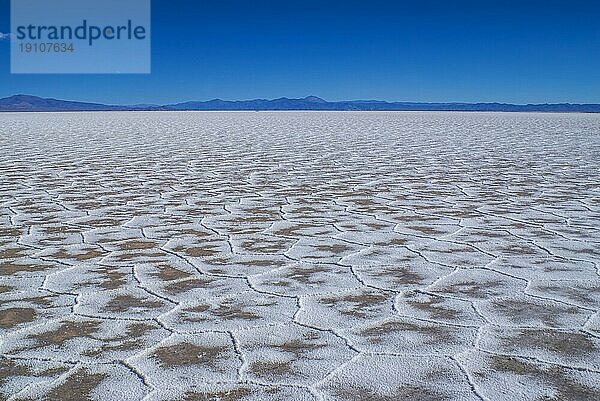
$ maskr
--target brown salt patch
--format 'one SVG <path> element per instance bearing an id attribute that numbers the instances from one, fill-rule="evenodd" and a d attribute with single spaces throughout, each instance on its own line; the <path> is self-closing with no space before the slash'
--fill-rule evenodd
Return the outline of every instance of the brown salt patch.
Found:
<path id="1" fill-rule="evenodd" d="M 160 238 L 169 239 L 174 237 L 178 237 L 185 236 L 189 238 L 201 240 L 213 234 L 211 233 L 196 229 L 190 228 L 170 227 L 166 227 L 163 229 L 159 230 L 152 235 Z"/>
<path id="2" fill-rule="evenodd" d="M 589 337 L 583 334 L 575 332 L 565 332 L 541 329 L 539 330 L 523 330 L 513 337 L 506 337 L 501 340 L 504 346 L 509 347 L 514 350 L 519 350 L 525 348 L 538 349 L 542 349 L 557 355 L 568 357 L 584 357 L 590 355 L 590 353 L 597 351 L 597 347 Z"/>
<path id="3" fill-rule="evenodd" d="M 125 333 L 120 336 L 110 339 L 110 343 L 104 343 L 101 347 L 83 352 L 84 355 L 94 357 L 102 354 L 106 352 L 117 351 L 129 351 L 139 349 L 145 346 L 143 344 L 140 340 L 146 334 L 156 329 L 156 327 L 146 323 L 138 322 L 127 325 Z"/>
<path id="4" fill-rule="evenodd" d="M 114 257 L 120 261 L 128 261 L 135 260 L 141 263 L 151 263 L 159 261 L 166 255 L 158 251 L 151 253 L 145 252 L 141 252 L 144 250 L 138 250 L 136 251 L 130 251 L 116 255 Z M 151 259 L 156 258 L 158 259 Z"/>
<path id="5" fill-rule="evenodd" d="M 496 281 L 482 282 L 466 282 L 454 283 L 443 286 L 439 291 L 442 291 L 447 293 L 468 295 L 473 297 L 482 299 L 491 296 L 500 295 L 500 292 L 492 291 L 493 289 L 502 288 L 502 282 L 495 280 Z"/>
<path id="6" fill-rule="evenodd" d="M 244 306 L 234 304 L 233 301 L 226 301 L 222 303 L 216 308 L 211 310 L 210 309 L 210 313 L 215 316 L 228 320 L 238 319 L 247 320 L 256 320 L 260 319 L 260 315 L 253 311 L 249 310 L 245 310 Z M 275 305 L 273 303 L 269 305 Z"/>
<path id="7" fill-rule="evenodd" d="M 47 377 L 58 376 L 70 369 L 65 366 L 42 369 L 38 369 L 34 371 L 26 365 L 20 364 L 13 360 L 0 357 L 0 386 L 10 378 L 23 377 Z"/>
<path id="8" fill-rule="evenodd" d="M 54 306 L 54 302 L 57 298 L 57 295 L 47 295 L 43 296 L 31 297 L 23 298 L 22 301 L 27 301 L 39 306 L 42 307 L 48 308 Z"/>
<path id="9" fill-rule="evenodd" d="M 219 361 L 222 360 L 229 349 L 225 346 L 212 346 L 196 345 L 188 343 L 181 343 L 173 345 L 159 348 L 153 353 L 163 367 L 176 367 L 198 365 L 207 365 L 216 368 Z"/>
<path id="10" fill-rule="evenodd" d="M 154 272 L 150 273 L 151 276 L 156 277 L 163 281 L 171 281 L 190 277 L 192 274 L 173 267 L 166 265 L 157 266 L 158 272 Z"/>
<path id="11" fill-rule="evenodd" d="M 31 372 L 30 368 L 26 366 L 18 364 L 14 360 L 7 359 L 0 357 L 0 386 L 9 379 L 13 377 L 22 376 L 26 376 L 32 373 Z"/>
<path id="12" fill-rule="evenodd" d="M 0 228 L 0 237 L 18 237 L 22 234 L 22 230 L 18 228 Z"/>
<path id="13" fill-rule="evenodd" d="M 474 248 L 467 246 L 458 246 L 454 244 L 454 246 L 447 249 L 437 249 L 432 252 L 436 252 L 448 254 L 467 253 L 474 253 L 479 252 Z"/>
<path id="14" fill-rule="evenodd" d="M 308 215 L 312 214 L 319 213 L 322 211 L 316 208 L 305 206 L 302 207 L 299 207 L 295 209 L 290 213 L 293 214 Z"/>
<path id="15" fill-rule="evenodd" d="M 450 328 L 444 326 L 424 325 L 420 325 L 415 323 L 394 321 L 389 321 L 384 323 L 361 331 L 361 335 L 368 337 L 370 342 L 376 344 L 382 343 L 387 335 L 391 333 L 404 332 L 416 333 L 426 337 L 424 343 L 429 344 L 438 344 L 451 342 L 453 339 Z"/>
<path id="16" fill-rule="evenodd" d="M 377 245 L 381 245 L 386 246 L 384 245 L 396 246 L 400 246 L 404 245 L 409 241 L 406 239 L 399 238 L 395 238 L 390 241 L 386 242 L 376 242 L 373 244 Z"/>
<path id="17" fill-rule="evenodd" d="M 107 253 L 103 251 L 99 251 L 95 249 L 89 249 L 84 252 L 85 253 L 80 253 L 75 255 L 75 259 L 79 260 L 80 261 L 85 261 L 91 259 L 100 257 L 106 254 Z"/>
<path id="18" fill-rule="evenodd" d="M 327 252 L 333 254 L 339 254 L 352 249 L 350 247 L 346 245 L 337 244 L 333 244 L 331 245 L 315 245 L 314 248 L 322 252 Z"/>
<path id="19" fill-rule="evenodd" d="M 360 294 L 349 294 L 339 298 L 333 297 L 329 297 L 321 298 L 319 302 L 328 306 L 336 306 L 342 303 L 348 303 L 352 304 L 352 310 L 348 311 L 341 308 L 340 313 L 345 315 L 363 318 L 368 315 L 364 312 L 374 306 L 380 306 L 386 302 L 387 298 L 385 295 L 368 292 L 365 292 Z"/>
<path id="20" fill-rule="evenodd" d="M 265 216 L 250 216 L 246 217 L 239 217 L 231 219 L 230 222 L 236 224 L 260 223 L 269 223 L 275 220 L 273 217 Z"/>
<path id="21" fill-rule="evenodd" d="M 98 210 L 108 205 L 106 203 L 94 202 L 83 202 L 79 201 L 81 202 L 74 202 L 78 210 Z"/>
<path id="22" fill-rule="evenodd" d="M 443 299 L 431 297 L 426 300 L 407 300 L 406 302 L 411 306 L 428 314 L 431 318 L 438 319 L 446 319 L 453 320 L 457 318 L 460 314 L 458 311 L 442 306 L 443 302 Z"/>
<path id="23" fill-rule="evenodd" d="M 0 250 L 0 259 L 14 259 L 27 256 L 26 250 L 28 250 L 26 248 L 22 248 L 18 247 L 20 248 L 11 248 Z"/>
<path id="24" fill-rule="evenodd" d="M 297 232 L 300 230 L 308 228 L 317 227 L 307 224 L 298 224 L 293 226 L 278 230 L 273 232 L 275 235 L 286 236 L 301 236 L 302 234 Z"/>
<path id="25" fill-rule="evenodd" d="M 225 232 L 231 235 L 248 235 L 259 234 L 263 232 L 269 224 L 265 224 L 258 226 L 245 226 L 241 225 L 224 228 L 222 228 Z"/>
<path id="26" fill-rule="evenodd" d="M 255 241 L 251 240 L 241 242 L 240 247 L 249 252 L 253 252 L 271 254 L 280 252 L 288 248 L 288 242 L 284 241 L 269 241 L 257 240 Z"/>
<path id="27" fill-rule="evenodd" d="M 115 226 L 115 227 L 119 226 L 125 222 L 127 220 L 123 219 L 113 219 L 107 218 L 105 219 L 97 219 L 89 220 L 79 223 L 80 224 L 86 226 L 97 228 L 110 227 Z M 94 210 L 95 207 L 90 208 Z"/>
<path id="28" fill-rule="evenodd" d="M 29 322 L 34 321 L 37 315 L 36 310 L 29 308 L 7 308 L 9 309 L 0 310 L 0 327 L 4 328 L 8 328 L 16 326 L 20 324 Z"/>
<path id="29" fill-rule="evenodd" d="M 124 312 L 128 310 L 136 308 L 153 309 L 159 308 L 163 306 L 163 303 L 157 300 L 153 300 L 146 298 L 142 298 L 131 295 L 118 295 L 108 302 L 105 308 L 111 312 Z"/>
<path id="30" fill-rule="evenodd" d="M 28 272 L 34 272 L 43 271 L 51 268 L 51 265 L 43 264 L 22 264 L 11 262 L 4 262 L 0 264 L 0 275 L 4 276 L 8 276 L 13 275 L 17 273 Z"/>
<path id="31" fill-rule="evenodd" d="M 216 275 L 223 275 L 227 274 L 227 271 L 221 268 L 210 268 L 206 271 L 209 273 Z"/>
<path id="32" fill-rule="evenodd" d="M 251 363 L 248 370 L 258 376 L 263 377 L 271 378 L 279 376 L 286 376 L 291 374 L 292 370 L 290 362 L 282 361 L 256 361 Z"/>
<path id="33" fill-rule="evenodd" d="M 205 258 L 204 263 L 211 265 L 228 265 L 232 263 L 231 259 L 228 257 L 220 257 L 218 258 L 211 258 L 210 260 L 206 259 Z"/>
<path id="34" fill-rule="evenodd" d="M 62 323 L 59 327 L 54 330 L 32 335 L 31 336 L 36 342 L 38 346 L 54 345 L 63 346 L 69 340 L 80 338 L 90 337 L 98 331 L 100 327 L 100 322 L 96 321 L 74 322 L 68 321 Z"/>
<path id="35" fill-rule="evenodd" d="M 106 379 L 108 378 L 108 374 L 92 373 L 82 368 L 70 375 L 65 382 L 55 387 L 42 398 L 43 401 L 81 401 L 94 399 L 92 396 L 93 391 Z"/>
<path id="36" fill-rule="evenodd" d="M 407 228 L 411 229 L 411 230 L 419 232 L 423 234 L 432 235 L 445 234 L 446 232 L 445 231 L 437 230 L 434 228 L 430 226 L 408 226 Z"/>
<path id="37" fill-rule="evenodd" d="M 122 337 L 127 338 L 137 338 L 141 337 L 150 332 L 157 329 L 156 327 L 150 324 L 141 322 L 130 323 L 127 327 L 125 335 Z"/>
<path id="38" fill-rule="evenodd" d="M 382 394 L 368 388 L 354 385 L 341 387 L 332 388 L 333 392 L 340 401 L 443 401 L 452 399 L 447 395 L 423 386 L 405 384 L 400 386 L 391 394 Z"/>
<path id="39" fill-rule="evenodd" d="M 552 397 L 544 397 L 544 400 L 552 401 L 575 400 L 592 400 L 597 398 L 597 388 L 593 388 L 580 383 L 570 377 L 566 368 L 559 366 L 541 367 L 520 359 L 506 356 L 496 355 L 492 355 L 488 357 L 491 364 L 491 368 L 496 371 L 512 373 L 518 375 L 531 377 L 535 380 L 544 383 L 555 391 Z M 481 376 L 487 375 L 482 372 Z"/>
<path id="40" fill-rule="evenodd" d="M 591 248 L 580 248 L 582 249 L 577 249 L 577 253 L 583 254 L 594 257 L 598 256 L 598 250 Z M 573 251 L 572 249 L 561 247 L 560 249 L 568 251 Z"/>
<path id="41" fill-rule="evenodd" d="M 325 344 L 311 342 L 318 338 L 317 334 L 312 332 L 305 335 L 302 340 L 297 339 L 284 342 L 283 344 L 273 345 L 273 347 L 281 351 L 293 354 L 295 360 L 303 358 L 306 353 L 310 351 L 319 349 L 325 347 Z"/>
<path id="42" fill-rule="evenodd" d="M 381 275 L 384 277 L 391 277 L 395 283 L 400 284 L 421 284 L 424 278 L 423 276 L 413 271 L 406 267 L 400 266 L 388 266 L 381 269 Z"/>
<path id="43" fill-rule="evenodd" d="M 479 230 L 481 231 L 477 231 L 477 236 L 487 238 L 502 238 L 506 236 L 506 233 L 489 231 L 485 230 Z"/>
<path id="44" fill-rule="evenodd" d="M 14 290 L 15 287 L 10 286 L 6 285 L 0 285 L 0 293 L 6 293 Z"/>
<path id="45" fill-rule="evenodd" d="M 193 220 L 182 216 L 171 216 L 161 215 L 163 216 L 158 216 L 158 222 L 152 225 L 155 226 L 170 226 L 190 224 L 193 223 Z"/>
<path id="46" fill-rule="evenodd" d="M 173 249 L 173 251 L 185 254 L 186 256 L 195 257 L 210 257 L 215 255 L 219 253 L 218 250 L 218 246 L 194 247 L 188 247 L 180 246 Z"/>
<path id="47" fill-rule="evenodd" d="M 62 225 L 63 226 L 50 226 L 42 227 L 42 231 L 45 233 L 50 235 L 55 234 L 59 234 L 80 233 L 81 229 L 77 227 L 70 226 L 66 226 Z"/>
<path id="48" fill-rule="evenodd" d="M 289 287 L 291 286 L 291 282 L 290 281 L 282 280 L 278 280 L 274 281 L 269 281 L 267 284 L 274 286 L 281 287 Z"/>
<path id="49" fill-rule="evenodd" d="M 594 296 L 600 294 L 600 286 L 580 287 L 574 287 L 563 285 L 548 284 L 550 285 L 541 285 L 536 288 L 538 291 L 561 295 L 571 300 L 582 303 L 595 305 L 597 302 Z"/>
<path id="50" fill-rule="evenodd" d="M 73 252 L 68 252 L 63 249 L 51 255 L 52 258 L 61 259 L 74 259 L 80 261 L 87 261 L 87 260 L 100 257 L 106 254 L 105 252 L 99 251 L 93 248 L 85 250 L 81 250 Z"/>
<path id="51" fill-rule="evenodd" d="M 23 223 L 22 224 L 29 226 L 31 226 L 43 224 L 58 224 L 62 222 L 62 220 L 58 217 L 54 216 L 50 214 L 44 214 L 34 217 L 30 217 L 21 222 Z"/>
<path id="52" fill-rule="evenodd" d="M 387 225 L 376 223 L 367 223 L 366 226 L 375 230 L 380 230 L 385 228 L 389 226 Z"/>
<path id="53" fill-rule="evenodd" d="M 395 220 L 405 222 L 411 223 L 414 222 L 426 222 L 438 220 L 436 218 L 427 216 L 419 215 L 409 215 L 407 216 L 399 216 L 395 217 Z"/>
<path id="54" fill-rule="evenodd" d="M 38 205 L 40 206 L 36 206 L 19 208 L 26 212 L 26 214 L 40 215 L 47 214 L 51 215 L 57 212 L 56 208 L 45 206 L 47 205 Z"/>
<path id="55" fill-rule="evenodd" d="M 263 260 L 251 260 L 242 262 L 241 264 L 247 266 L 266 267 L 273 266 L 277 267 L 282 266 L 286 263 L 285 262 L 277 260 L 273 260 L 265 259 Z"/>
<path id="56" fill-rule="evenodd" d="M 210 286 L 216 279 L 208 278 L 192 278 L 181 281 L 174 282 L 165 287 L 164 290 L 168 293 L 172 295 L 180 294 L 184 292 L 199 288 L 206 288 Z"/>
<path id="57" fill-rule="evenodd" d="M 321 284 L 325 283 L 325 280 L 316 278 L 314 276 L 320 273 L 326 272 L 328 270 L 326 268 L 318 266 L 310 266 L 312 267 L 298 268 L 293 268 L 284 275 L 285 278 L 298 282 L 305 284 Z"/>
<path id="58" fill-rule="evenodd" d="M 239 319 L 246 320 L 256 320 L 260 319 L 260 315 L 250 310 L 248 310 L 243 306 L 235 304 L 234 301 L 226 300 L 216 307 L 212 307 L 206 304 L 202 304 L 189 308 L 182 309 L 184 312 L 199 313 L 207 313 L 215 317 L 227 320 Z M 208 320 L 205 318 L 192 318 L 188 318 L 187 321 L 203 321 Z M 260 306 L 270 306 L 276 303 L 272 303 L 270 304 Z"/>
<path id="59" fill-rule="evenodd" d="M 253 392 L 248 388 L 242 387 L 229 390 L 220 391 L 214 392 L 187 392 L 184 396 L 183 401 L 240 401 L 242 400 Z"/>
<path id="60" fill-rule="evenodd" d="M 153 241 L 128 241 L 119 245 L 121 250 L 123 251 L 132 250 L 144 250 L 151 249 L 157 247 L 157 243 Z"/>
<path id="61" fill-rule="evenodd" d="M 542 321 L 544 325 L 552 327 L 560 326 L 558 318 L 565 314 L 578 313 L 578 308 L 570 306 L 557 305 L 553 304 L 547 305 L 542 305 L 519 300 L 503 299 L 505 300 L 494 300 L 492 304 L 494 308 L 494 313 L 508 317 L 514 321 L 519 323 L 527 319 L 538 319 Z"/>
<path id="62" fill-rule="evenodd" d="M 353 199 L 352 202 L 357 205 L 363 206 L 380 205 L 379 203 L 375 202 L 371 199 L 367 199 Z"/>
<path id="63" fill-rule="evenodd" d="M 105 279 L 99 284 L 102 288 L 107 290 L 119 288 L 123 286 L 127 283 L 127 279 L 128 274 L 118 271 L 118 269 L 113 267 L 101 267 L 94 270 L 96 272 L 102 275 Z"/>
<path id="64" fill-rule="evenodd" d="M 511 244 L 506 246 L 499 249 L 502 253 L 514 256 L 529 255 L 534 255 L 540 253 L 537 249 L 531 246 L 519 244 Z"/>
<path id="65" fill-rule="evenodd" d="M 446 210 L 448 211 L 443 211 L 442 213 L 447 216 L 459 218 L 475 218 L 481 216 L 481 213 L 478 212 L 474 210 Z"/>
<path id="66" fill-rule="evenodd" d="M 269 207 L 252 207 L 254 208 L 243 209 L 246 213 L 254 215 L 263 215 L 276 216 L 279 214 L 278 210 L 272 209 L 267 208 Z"/>

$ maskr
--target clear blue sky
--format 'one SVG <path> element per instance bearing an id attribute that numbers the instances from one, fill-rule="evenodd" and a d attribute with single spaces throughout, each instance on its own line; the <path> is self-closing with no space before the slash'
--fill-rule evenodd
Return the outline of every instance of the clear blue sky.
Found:
<path id="1" fill-rule="evenodd" d="M 113 103 L 165 103 L 189 100 L 270 98 L 315 95 L 331 100 L 373 99 L 407 101 L 495 101 L 519 103 L 538 102 L 577 102 L 600 103 L 600 1 L 489 1 L 343 1 L 331 0 L 227 1 L 153 0 L 152 43 L 152 75 L 9 75 L 9 41 L 0 41 L 0 97 L 21 93 L 67 99 Z M 9 0 L 0 0 L 0 32 L 9 32 Z"/>

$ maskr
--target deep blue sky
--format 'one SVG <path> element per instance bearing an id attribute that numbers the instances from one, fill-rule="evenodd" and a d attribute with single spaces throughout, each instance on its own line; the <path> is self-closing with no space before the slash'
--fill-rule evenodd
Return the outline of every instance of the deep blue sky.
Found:
<path id="1" fill-rule="evenodd" d="M 10 75 L 9 70 L 9 41 L 0 41 L 0 97 L 21 93 L 68 99 L 114 103 L 165 103 L 189 100 L 232 99 L 320 96 L 328 100 L 369 99 L 408 101 L 426 101 L 577 102 L 600 103 L 600 1 L 493 1 L 364 1 L 360 2 L 331 0 L 227 1 L 153 0 L 152 45 L 152 75 Z M 9 0 L 0 0 L 0 32 L 9 32 Z"/>

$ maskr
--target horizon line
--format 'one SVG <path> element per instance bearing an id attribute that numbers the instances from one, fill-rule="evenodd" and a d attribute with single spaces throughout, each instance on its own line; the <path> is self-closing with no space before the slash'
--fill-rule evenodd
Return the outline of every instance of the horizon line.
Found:
<path id="1" fill-rule="evenodd" d="M 63 102 L 82 103 L 105 106 L 126 107 L 146 106 L 163 107 L 179 105 L 190 103 L 205 103 L 218 101 L 223 102 L 249 102 L 258 101 L 271 102 L 279 100 L 302 101 L 313 102 L 317 104 L 322 103 L 332 104 L 339 103 L 360 103 L 364 104 L 368 103 L 418 105 L 488 105 L 511 106 L 523 107 L 532 106 L 600 106 L 600 102 L 594 103 L 586 103 L 566 101 L 556 102 L 538 102 L 516 103 L 505 101 L 420 101 L 398 100 L 361 99 L 327 100 L 317 95 L 309 95 L 302 97 L 290 97 L 284 96 L 273 98 L 259 97 L 255 98 L 235 99 L 225 99 L 217 97 L 204 100 L 193 99 L 176 101 L 167 103 L 149 102 L 121 103 L 67 99 L 55 97 L 47 97 L 23 93 L 16 93 L 16 94 L 0 97 L 0 101 L 18 97 L 35 98 L 43 100 L 51 100 Z"/>

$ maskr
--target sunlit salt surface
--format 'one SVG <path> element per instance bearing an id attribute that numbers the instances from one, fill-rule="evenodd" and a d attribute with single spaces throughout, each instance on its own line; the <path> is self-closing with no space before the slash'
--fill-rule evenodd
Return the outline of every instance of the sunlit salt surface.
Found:
<path id="1" fill-rule="evenodd" d="M 0 114 L 0 399 L 89 400 L 499 400 L 593 400 L 600 390 L 600 116 L 551 114 L 311 112 L 155 113 Z"/>

